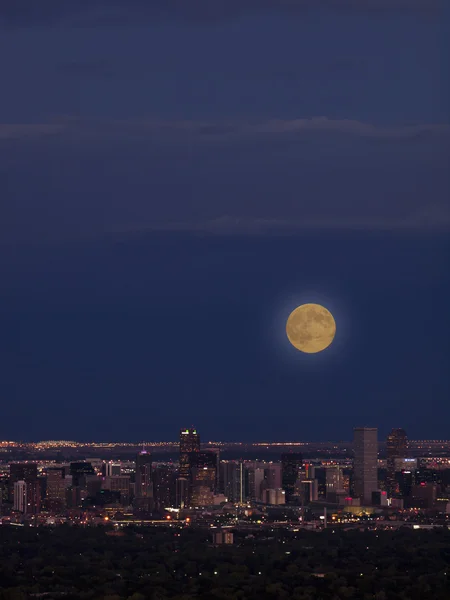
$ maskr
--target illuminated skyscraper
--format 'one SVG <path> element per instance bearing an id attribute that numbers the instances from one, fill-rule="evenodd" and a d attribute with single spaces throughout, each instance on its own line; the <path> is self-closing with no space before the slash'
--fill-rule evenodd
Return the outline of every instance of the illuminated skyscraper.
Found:
<path id="1" fill-rule="evenodd" d="M 300 473 L 302 466 L 302 455 L 299 453 L 283 453 L 281 456 L 282 470 L 281 474 L 282 484 L 282 488 L 285 492 L 285 498 L 286 504 L 290 502 L 295 493 L 295 488 L 300 475 Z"/>
<path id="2" fill-rule="evenodd" d="M 205 451 L 192 453 L 190 459 L 191 460 L 189 482 L 190 480 L 190 502 L 191 506 L 202 506 L 212 504 L 212 499 L 216 488 L 217 474 L 217 454 L 214 452 Z"/>
<path id="3" fill-rule="evenodd" d="M 214 488 L 214 492 L 218 492 L 219 482 L 219 477 L 220 455 L 220 449 L 218 448 L 214 448 L 208 447 L 207 452 L 208 452 L 215 455 L 216 480 Z"/>
<path id="4" fill-rule="evenodd" d="M 155 468 L 152 475 L 153 481 L 155 507 L 157 510 L 161 510 L 165 508 L 176 506 L 176 470 L 170 465 L 162 465 Z"/>
<path id="5" fill-rule="evenodd" d="M 189 479 L 191 464 L 191 455 L 194 453 L 200 452 L 200 437 L 195 429 L 182 429 L 180 432 L 180 446 L 179 469 L 179 477 Z"/>
<path id="6" fill-rule="evenodd" d="M 386 481 L 388 496 L 393 497 L 400 495 L 399 484 L 396 479 L 396 459 L 406 458 L 408 446 L 406 433 L 402 428 L 398 428 L 391 431 L 387 438 L 386 451 L 387 462 Z"/>
<path id="7" fill-rule="evenodd" d="M 146 512 L 150 511 L 153 507 L 153 494 L 152 471 L 152 461 L 150 453 L 144 450 L 137 455 L 136 460 L 135 485 L 135 507 L 139 510 Z"/>
<path id="8" fill-rule="evenodd" d="M 65 469 L 62 467 L 58 468 L 51 468 L 47 469 L 46 503 L 48 511 L 55 512 L 64 508 L 66 504 L 66 490 L 67 488 L 65 476 Z"/>
<path id="9" fill-rule="evenodd" d="M 263 467 L 258 465 L 260 463 L 254 463 L 253 465 L 248 467 L 248 476 L 249 492 L 249 496 L 252 501 L 261 501 L 264 493 L 267 488 L 267 483 L 265 480 L 265 471 Z"/>
<path id="10" fill-rule="evenodd" d="M 14 507 L 19 501 L 22 506 L 25 501 L 24 512 L 27 514 L 36 514 L 40 512 L 41 501 L 40 484 L 37 475 L 37 465 L 33 463 L 12 463 L 10 466 L 10 494 L 12 498 Z M 21 500 L 16 500 L 16 495 L 20 495 Z M 25 490 L 23 488 L 23 483 L 27 484 Z M 21 486 L 14 486 L 19 482 Z"/>
<path id="11" fill-rule="evenodd" d="M 245 467 L 242 461 L 229 461 L 225 460 L 220 462 L 219 491 L 225 495 L 230 502 L 239 503 L 243 503 L 247 497 L 248 481 L 248 471 Z"/>
<path id="12" fill-rule="evenodd" d="M 372 502 L 372 493 L 378 490 L 378 464 L 377 466 L 378 452 L 377 428 L 371 428 L 363 427 L 354 429 L 354 490 L 355 496 L 360 498 L 365 505 L 370 505 Z"/>
<path id="13" fill-rule="evenodd" d="M 26 513 L 27 501 L 27 486 L 26 481 L 20 480 L 15 482 L 14 483 L 14 502 L 13 506 L 14 510 L 20 512 L 24 514 Z"/>
<path id="14" fill-rule="evenodd" d="M 344 490 L 343 471 L 339 465 L 334 465 L 326 467 L 326 496 L 345 491 Z"/>

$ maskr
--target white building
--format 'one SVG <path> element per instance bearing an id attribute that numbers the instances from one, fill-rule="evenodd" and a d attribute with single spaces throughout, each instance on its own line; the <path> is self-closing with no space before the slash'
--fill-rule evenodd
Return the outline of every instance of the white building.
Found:
<path id="1" fill-rule="evenodd" d="M 14 502 L 13 506 L 14 510 L 25 514 L 27 511 L 27 485 L 25 481 L 19 480 L 14 483 L 14 497 L 13 495 Z"/>

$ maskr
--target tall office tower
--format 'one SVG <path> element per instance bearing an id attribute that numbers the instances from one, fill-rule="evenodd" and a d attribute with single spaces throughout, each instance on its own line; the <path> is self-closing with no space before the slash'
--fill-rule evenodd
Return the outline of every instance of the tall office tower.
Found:
<path id="1" fill-rule="evenodd" d="M 316 479 L 312 480 L 303 480 L 300 484 L 300 498 L 303 505 L 307 505 L 311 502 L 314 502 L 318 500 L 318 483 Z"/>
<path id="2" fill-rule="evenodd" d="M 195 452 L 190 455 L 190 462 L 191 462 L 189 479 L 190 483 L 190 506 L 204 506 L 212 504 L 214 492 L 216 487 L 217 475 L 217 453 L 205 451 L 206 452 Z"/>
<path id="3" fill-rule="evenodd" d="M 200 451 L 200 437 L 195 429 L 182 429 L 180 432 L 180 444 L 179 467 L 179 477 L 184 478 L 189 478 L 191 463 L 191 455 Z"/>
<path id="4" fill-rule="evenodd" d="M 66 488 L 67 488 L 65 476 L 65 470 L 63 466 L 58 468 L 49 468 L 47 471 L 46 500 L 46 504 L 48 511 L 55 512 L 62 510 L 66 505 Z"/>
<path id="5" fill-rule="evenodd" d="M 244 461 L 229 461 L 225 460 L 220 462 L 219 487 L 219 492 L 225 495 L 229 502 L 238 503 L 242 503 L 247 499 L 248 481 L 248 471 L 243 462 Z"/>
<path id="6" fill-rule="evenodd" d="M 229 502 L 239 502 L 240 493 L 239 492 L 240 485 L 239 484 L 239 462 L 225 460 L 220 462 L 219 471 L 219 482 L 218 491 L 226 496 Z"/>
<path id="7" fill-rule="evenodd" d="M 0 478 L 0 514 L 3 514 L 2 510 L 2 506 L 3 504 L 8 502 L 8 483 L 7 479 L 4 479 Z"/>
<path id="8" fill-rule="evenodd" d="M 396 473 L 396 480 L 398 484 L 399 488 L 399 494 L 402 498 L 406 498 L 410 497 L 412 493 L 412 489 L 415 484 L 415 474 L 414 470 L 402 470 Z"/>
<path id="9" fill-rule="evenodd" d="M 28 481 L 20 480 L 13 483 L 13 494 L 14 500 L 13 505 L 14 509 L 24 514 L 38 514 L 40 511 L 41 500 L 40 489 L 40 485 L 38 480 L 34 481 Z"/>
<path id="10" fill-rule="evenodd" d="M 268 489 L 267 483 L 265 479 L 265 469 L 259 463 L 255 463 L 248 468 L 249 494 L 250 499 L 254 501 L 262 501 L 266 489 Z"/>
<path id="11" fill-rule="evenodd" d="M 86 477 L 91 476 L 96 476 L 95 470 L 90 462 L 71 462 L 70 465 L 70 473 L 72 476 L 72 482 L 73 486 L 79 486 L 84 487 L 86 482 Z"/>
<path id="12" fill-rule="evenodd" d="M 120 504 L 125 507 L 130 505 L 130 476 L 126 475 L 113 475 L 111 476 L 105 476 L 102 480 L 102 489 L 107 491 L 119 493 L 120 497 Z"/>
<path id="13" fill-rule="evenodd" d="M 402 428 L 398 428 L 391 431 L 387 438 L 386 451 L 387 462 L 386 481 L 387 492 L 389 497 L 396 497 L 400 495 L 399 484 L 396 478 L 396 464 L 397 460 L 406 458 L 408 446 L 406 433 Z"/>
<path id="14" fill-rule="evenodd" d="M 15 506 L 16 502 L 15 495 L 16 492 L 15 483 L 19 482 L 25 482 L 26 486 L 26 501 L 25 514 L 36 514 L 40 512 L 41 503 L 40 484 L 37 474 L 37 464 L 19 463 L 12 463 L 10 466 L 10 496 Z M 22 487 L 17 489 L 17 493 L 21 493 Z"/>
<path id="15" fill-rule="evenodd" d="M 216 459 L 216 480 L 214 490 L 215 494 L 218 490 L 219 484 L 219 476 L 220 456 L 220 449 L 218 448 L 213 448 L 209 447 L 208 446 L 207 451 L 208 452 L 215 455 Z"/>
<path id="16" fill-rule="evenodd" d="M 33 463 L 10 463 L 10 482 L 14 483 L 15 482 L 20 480 L 25 481 L 33 481 L 37 479 L 38 475 L 37 468 L 37 464 Z"/>
<path id="17" fill-rule="evenodd" d="M 10 474 L 9 479 L 9 499 L 12 504 L 14 501 L 14 483 L 18 481 L 23 481 L 28 482 L 37 480 L 38 475 L 37 468 L 37 464 L 33 463 L 11 463 L 9 467 Z"/>
<path id="18" fill-rule="evenodd" d="M 13 490 L 14 500 L 13 507 L 14 511 L 17 511 L 26 514 L 27 502 L 27 483 L 23 480 L 19 480 L 14 482 L 13 486 Z"/>
<path id="19" fill-rule="evenodd" d="M 378 490 L 378 468 L 377 464 L 378 452 L 377 428 L 371 428 L 363 427 L 354 429 L 354 458 L 353 465 L 354 471 L 353 475 L 355 496 L 360 498 L 364 505 L 369 505 L 372 503 L 372 493 Z"/>
<path id="20" fill-rule="evenodd" d="M 176 506 L 176 470 L 170 465 L 160 465 L 152 472 L 153 485 L 155 508 L 158 510 L 162 510 L 166 508 L 171 508 Z"/>
<path id="21" fill-rule="evenodd" d="M 344 491 L 344 481 L 343 472 L 342 468 L 338 465 L 334 465 L 330 466 L 327 466 L 325 473 L 326 495 L 332 494 Z"/>
<path id="22" fill-rule="evenodd" d="M 239 496 L 238 500 L 239 504 L 243 504 L 247 500 L 248 496 L 249 483 L 248 470 L 245 465 L 243 460 L 241 459 L 238 464 L 239 464 L 239 490 L 238 492 Z"/>
<path id="23" fill-rule="evenodd" d="M 137 455 L 136 460 L 135 483 L 135 508 L 144 512 L 150 512 L 153 507 L 153 494 L 152 471 L 152 461 L 151 454 L 144 450 Z"/>
<path id="24" fill-rule="evenodd" d="M 267 482 L 268 489 L 281 489 L 281 463 L 270 463 L 265 469 L 265 478 Z"/>
<path id="25" fill-rule="evenodd" d="M 176 479 L 176 507 L 182 509 L 186 509 L 189 505 L 189 479 L 180 477 Z"/>
<path id="26" fill-rule="evenodd" d="M 282 488 L 285 492 L 285 499 L 286 503 L 290 502 L 295 494 L 295 490 L 296 484 L 299 478 L 300 472 L 302 465 L 302 455 L 299 453 L 283 453 L 281 456 L 281 470 Z"/>

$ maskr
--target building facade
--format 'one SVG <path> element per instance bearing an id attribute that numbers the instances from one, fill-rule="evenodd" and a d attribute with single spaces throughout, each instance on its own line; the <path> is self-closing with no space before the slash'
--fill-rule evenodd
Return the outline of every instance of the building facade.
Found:
<path id="1" fill-rule="evenodd" d="M 66 496 L 67 482 L 65 476 L 65 467 L 47 468 L 46 496 L 45 499 L 47 509 L 52 512 L 57 512 L 64 509 L 66 506 Z"/>
<path id="2" fill-rule="evenodd" d="M 179 464 L 179 477 L 184 478 L 189 478 L 191 463 L 191 458 L 193 454 L 200 452 L 200 437 L 195 429 L 183 429 L 180 431 Z"/>
<path id="3" fill-rule="evenodd" d="M 283 453 L 281 456 L 281 486 L 285 493 L 285 499 L 286 503 L 290 503 L 292 500 L 296 492 L 296 488 L 300 475 L 302 467 L 302 455 L 299 453 Z"/>
<path id="4" fill-rule="evenodd" d="M 357 498 L 360 498 L 362 503 L 366 505 L 371 505 L 372 501 L 372 493 L 378 490 L 378 449 L 377 428 L 360 427 L 354 429 L 354 453 L 353 470 L 354 493 Z"/>
<path id="5" fill-rule="evenodd" d="M 153 493 L 152 470 L 152 458 L 150 453 L 144 450 L 139 452 L 136 458 L 135 485 L 135 507 L 138 511 L 149 512 L 153 509 Z"/>
<path id="6" fill-rule="evenodd" d="M 190 470 L 189 481 L 190 485 L 189 494 L 189 502 L 191 506 L 206 506 L 213 503 L 213 497 L 216 490 L 217 472 L 217 454 L 214 452 L 205 451 L 203 452 L 196 452 L 191 455 L 190 460 Z"/>
<path id="7" fill-rule="evenodd" d="M 391 431 L 387 438 L 386 447 L 386 486 L 389 497 L 399 497 L 400 493 L 399 484 L 396 477 L 398 459 L 405 459 L 407 456 L 408 446 L 406 433 L 402 428 L 398 428 Z"/>

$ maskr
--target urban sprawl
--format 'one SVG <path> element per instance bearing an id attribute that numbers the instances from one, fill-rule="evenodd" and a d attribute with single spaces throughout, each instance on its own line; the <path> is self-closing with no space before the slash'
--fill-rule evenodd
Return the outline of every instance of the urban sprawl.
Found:
<path id="1" fill-rule="evenodd" d="M 180 430 L 178 443 L 145 443 L 140 448 L 133 444 L 81 444 L 73 442 L 42 442 L 35 444 L 0 442 L 0 521 L 2 525 L 23 527 L 68 524 L 90 526 L 107 524 L 118 530 L 129 524 L 172 527 L 210 527 L 216 544 L 233 544 L 233 531 L 271 528 L 322 530 L 326 527 L 392 529 L 403 526 L 419 529 L 446 525 L 450 511 L 450 443 L 443 441 L 409 441 L 404 429 L 393 429 L 385 441 L 379 442 L 377 428 L 354 428 L 353 442 L 336 444 L 278 443 L 239 444 L 201 443 L 199 433 L 193 428 Z"/>

